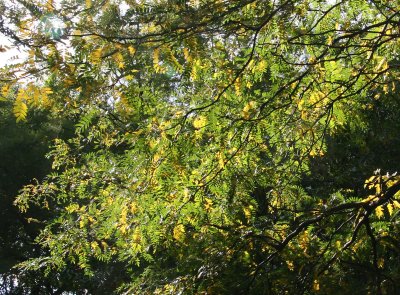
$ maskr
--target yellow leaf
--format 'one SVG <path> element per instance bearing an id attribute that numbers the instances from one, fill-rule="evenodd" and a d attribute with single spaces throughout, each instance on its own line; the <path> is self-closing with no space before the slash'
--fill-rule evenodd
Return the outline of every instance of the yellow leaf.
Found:
<path id="1" fill-rule="evenodd" d="M 393 213 L 393 209 L 394 209 L 392 204 L 389 203 L 387 206 L 387 210 L 388 210 L 390 217 Z"/>
<path id="2" fill-rule="evenodd" d="M 139 228 L 136 228 L 132 237 L 133 241 L 136 243 L 140 243 L 141 239 L 141 234 Z"/>
<path id="3" fill-rule="evenodd" d="M 393 204 L 395 208 L 400 209 L 400 204 L 397 200 L 393 200 Z"/>
<path id="4" fill-rule="evenodd" d="M 103 250 L 106 250 L 108 248 L 108 244 L 104 241 L 101 241 L 101 244 L 103 248 Z"/>
<path id="5" fill-rule="evenodd" d="M 337 240 L 335 244 L 337 249 L 341 249 L 341 245 L 342 247 L 341 242 L 340 240 L 339 240 Z"/>
<path id="6" fill-rule="evenodd" d="M 386 70 L 388 67 L 387 61 L 385 57 L 379 57 L 378 55 L 377 59 L 381 58 L 381 59 L 375 68 L 376 73 L 377 72 L 382 69 L 382 71 Z"/>
<path id="7" fill-rule="evenodd" d="M 184 57 L 187 62 L 191 62 L 192 60 L 192 59 L 189 52 L 188 48 L 185 47 L 183 50 Z"/>
<path id="8" fill-rule="evenodd" d="M 96 251 L 100 250 L 98 243 L 95 241 L 94 240 L 91 244 L 91 247 L 93 251 L 98 252 Z"/>
<path id="9" fill-rule="evenodd" d="M 369 195 L 368 197 L 362 200 L 363 203 L 367 203 L 377 198 L 377 196 L 373 195 Z"/>
<path id="10" fill-rule="evenodd" d="M 64 80 L 64 83 L 66 87 L 73 85 L 75 82 L 74 80 L 68 77 Z"/>
<path id="11" fill-rule="evenodd" d="M 302 99 L 298 101 L 297 105 L 299 110 L 302 111 L 304 108 L 303 107 L 305 103 L 306 102 Z"/>
<path id="12" fill-rule="evenodd" d="M 48 0 L 46 4 L 46 9 L 50 12 L 54 10 L 53 0 Z"/>
<path id="13" fill-rule="evenodd" d="M 142 246 L 140 244 L 136 243 L 132 243 L 132 250 L 137 253 L 140 252 L 141 252 L 142 248 Z"/>
<path id="14" fill-rule="evenodd" d="M 381 187 L 380 183 L 376 183 L 378 184 L 375 184 L 376 193 L 377 195 L 381 193 Z"/>
<path id="15" fill-rule="evenodd" d="M 26 103 L 22 96 L 18 95 L 14 103 L 13 112 L 16 118 L 16 120 L 17 122 L 26 120 L 26 119 L 28 108 Z"/>
<path id="16" fill-rule="evenodd" d="M 185 229 L 183 224 L 178 224 L 180 225 L 175 226 L 173 230 L 173 236 L 176 240 L 181 241 L 183 241 L 185 237 Z"/>
<path id="17" fill-rule="evenodd" d="M 315 291 L 319 291 L 320 290 L 320 286 L 318 280 L 314 280 L 313 285 L 313 290 Z"/>
<path id="18" fill-rule="evenodd" d="M 199 116 L 195 118 L 193 122 L 193 126 L 197 129 L 203 128 L 206 125 L 207 121 L 206 117 L 202 116 Z"/>
<path id="19" fill-rule="evenodd" d="M 251 218 L 253 207 L 251 204 L 250 206 L 246 207 L 243 208 L 244 213 L 246 218 L 249 219 Z"/>
<path id="20" fill-rule="evenodd" d="M 380 219 L 383 215 L 384 214 L 382 206 L 378 206 L 377 208 L 376 206 L 375 212 L 376 216 Z"/>
<path id="21" fill-rule="evenodd" d="M 299 236 L 299 243 L 300 247 L 304 250 L 304 253 L 306 253 L 308 246 L 309 241 L 309 237 L 308 234 L 309 234 L 307 230 L 306 230 L 301 234 Z"/>
<path id="22" fill-rule="evenodd" d="M 378 268 L 383 268 L 384 266 L 384 259 L 383 258 L 379 258 L 377 261 Z"/>
<path id="23" fill-rule="evenodd" d="M 327 41 L 327 45 L 329 45 L 329 46 L 333 44 L 333 37 L 331 36 L 329 36 Z"/>
<path id="24" fill-rule="evenodd" d="M 161 155 L 157 153 L 153 156 L 153 163 L 156 164 L 158 163 L 161 158 Z"/>
<path id="25" fill-rule="evenodd" d="M 250 101 L 249 103 L 245 105 L 242 111 L 242 114 L 243 118 L 247 120 L 250 119 L 251 115 L 254 114 L 254 111 L 256 107 L 256 102 L 254 101 Z"/>
<path id="26" fill-rule="evenodd" d="M 372 188 L 374 183 L 376 182 L 377 176 L 371 176 L 370 178 L 365 181 L 364 188 L 372 189 L 370 188 Z"/>
<path id="27" fill-rule="evenodd" d="M 234 83 L 235 93 L 238 96 L 242 95 L 241 94 L 241 83 L 240 78 L 237 78 Z"/>
<path id="28" fill-rule="evenodd" d="M 8 85 L 4 85 L 1 89 L 1 95 L 4 97 L 6 97 L 8 94 L 10 86 L 7 84 Z"/>
<path id="29" fill-rule="evenodd" d="M 294 265 L 292 261 L 286 261 L 286 263 L 288 267 L 289 270 L 292 271 L 294 270 Z"/>
<path id="30" fill-rule="evenodd" d="M 218 153 L 217 156 L 219 166 L 221 169 L 224 168 L 225 164 L 224 157 L 223 159 L 223 155 L 222 153 Z"/>
<path id="31" fill-rule="evenodd" d="M 118 64 L 118 68 L 123 69 L 125 66 L 124 62 L 119 62 Z"/>
<path id="32" fill-rule="evenodd" d="M 130 211 L 133 215 L 134 214 L 138 211 L 138 207 L 136 202 L 134 202 L 130 204 Z"/>
<path id="33" fill-rule="evenodd" d="M 160 61 L 159 58 L 160 52 L 159 48 L 156 48 L 153 52 L 153 66 L 155 70 L 156 73 L 164 73 L 165 71 L 165 69 L 160 65 Z"/>
<path id="34" fill-rule="evenodd" d="M 309 153 L 309 154 L 311 157 L 315 157 L 320 153 L 317 153 L 317 150 L 316 152 L 313 148 Z"/>
<path id="35" fill-rule="evenodd" d="M 127 214 L 128 212 L 127 207 L 124 207 L 121 212 L 121 213 L 120 217 L 119 222 L 121 226 L 126 226 L 127 224 Z"/>
<path id="36" fill-rule="evenodd" d="M 185 188 L 183 192 L 183 197 L 184 195 L 183 201 L 185 202 L 189 200 L 190 194 L 189 190 L 186 188 Z"/>
<path id="37" fill-rule="evenodd" d="M 92 1 L 90 0 L 85 0 L 86 7 L 87 9 L 91 8 L 92 4 Z"/>
<path id="38" fill-rule="evenodd" d="M 398 182 L 397 180 L 390 180 L 386 182 L 386 185 L 388 188 L 392 186 Z"/>
<path id="39" fill-rule="evenodd" d="M 203 67 L 202 63 L 200 59 L 196 59 L 193 61 L 193 65 L 191 70 L 190 77 L 192 81 L 196 81 L 199 77 L 199 73 L 201 73 L 201 70 Z"/>
<path id="40" fill-rule="evenodd" d="M 79 208 L 79 205 L 77 204 L 72 204 L 68 206 L 67 205 L 66 210 L 69 214 L 70 213 L 76 212 Z"/>
<path id="41" fill-rule="evenodd" d="M 118 67 L 119 68 L 121 69 L 125 67 L 124 59 L 122 54 L 119 52 L 115 54 L 115 59 L 117 63 Z"/>
<path id="42" fill-rule="evenodd" d="M 264 73 L 267 67 L 267 64 L 265 60 L 261 60 L 256 66 L 254 69 L 254 71 L 255 71 L 259 72 Z"/>
<path id="43" fill-rule="evenodd" d="M 50 87 L 47 87 L 43 88 L 44 93 L 48 94 L 52 94 L 53 92 L 51 88 Z"/>
<path id="44" fill-rule="evenodd" d="M 386 83 L 383 87 L 383 90 L 385 94 L 388 94 L 389 90 L 389 88 L 387 84 Z"/>
<path id="45" fill-rule="evenodd" d="M 92 52 L 90 56 L 91 60 L 94 64 L 96 64 L 100 62 L 102 57 L 102 50 L 104 49 L 100 48 L 98 48 L 96 49 Z"/>
<path id="46" fill-rule="evenodd" d="M 133 55 L 135 54 L 136 50 L 133 46 L 129 46 L 128 49 L 130 54 Z"/>
<path id="47" fill-rule="evenodd" d="M 124 225 L 125 226 L 121 226 L 120 229 L 121 233 L 124 234 L 125 234 L 128 228 L 128 226 Z"/>
<path id="48" fill-rule="evenodd" d="M 204 206 L 207 211 L 210 211 L 212 209 L 213 201 L 211 199 L 207 198 L 205 198 L 205 204 Z"/>

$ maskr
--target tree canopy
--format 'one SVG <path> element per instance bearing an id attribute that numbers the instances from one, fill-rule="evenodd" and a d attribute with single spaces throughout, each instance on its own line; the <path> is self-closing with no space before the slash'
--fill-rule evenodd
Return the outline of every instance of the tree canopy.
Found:
<path id="1" fill-rule="evenodd" d="M 1 0 L 0 5 L 0 31 L 25 53 L 24 60 L 1 69 L 1 99 L 13 105 L 13 113 L 17 122 L 29 121 L 29 114 L 36 111 L 48 111 L 54 119 L 62 118 L 76 123 L 73 137 L 55 139 L 49 154 L 53 168 L 42 182 L 26 184 L 15 201 L 21 211 L 28 216 L 32 207 L 48 209 L 51 214 L 38 217 L 45 225 L 35 239 L 42 253 L 18 264 L 19 273 L 32 272 L 45 276 L 77 272 L 70 287 L 56 282 L 46 292 L 59 294 L 64 291 L 80 294 L 241 294 L 392 294 L 399 292 L 399 239 L 400 179 L 398 175 L 399 117 L 398 106 L 400 5 L 399 1 L 335 0 L 326 1 L 208 0 L 33 0 Z"/>

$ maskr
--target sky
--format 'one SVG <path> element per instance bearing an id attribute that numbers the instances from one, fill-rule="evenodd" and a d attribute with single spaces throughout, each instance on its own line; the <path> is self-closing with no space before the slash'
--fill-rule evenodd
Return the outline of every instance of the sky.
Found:
<path id="1" fill-rule="evenodd" d="M 12 47 L 4 52 L 0 52 L 0 67 L 4 67 L 4 66 L 17 63 L 23 61 L 24 57 L 27 56 L 27 52 L 23 52 L 23 48 L 17 49 L 7 37 L 1 33 L 0 34 L 0 48 L 6 46 Z M 121 0 L 121 5 L 119 6 L 122 14 L 126 13 L 129 7 L 125 2 Z M 63 26 L 63 24 L 55 19 L 51 19 L 50 22 L 57 27 Z M 61 2 L 58 0 L 54 0 L 53 4 L 57 7 L 57 5 Z"/>
<path id="2" fill-rule="evenodd" d="M 1 33 L 0 34 L 0 48 L 6 46 L 12 47 L 4 52 L 0 52 L 0 67 L 4 67 L 4 66 L 17 63 L 22 61 L 27 54 L 28 53 L 24 52 L 22 47 L 20 51 L 14 46 L 13 46 L 11 41 L 5 36 Z M 121 1 L 120 9 L 122 10 L 122 13 L 126 12 L 126 11 L 129 6 L 123 1 Z M 330 4 L 334 4 L 338 0 L 325 0 Z M 58 4 L 59 2 L 60 1 L 56 0 L 54 4 Z"/>
<path id="3" fill-rule="evenodd" d="M 3 52 L 0 52 L 0 67 L 4 67 L 4 66 L 19 62 L 24 55 L 24 53 L 20 51 L 14 46 L 12 44 L 8 38 L 2 34 L 0 32 L 0 48 L 4 48 L 5 46 L 9 46 L 10 48 Z"/>

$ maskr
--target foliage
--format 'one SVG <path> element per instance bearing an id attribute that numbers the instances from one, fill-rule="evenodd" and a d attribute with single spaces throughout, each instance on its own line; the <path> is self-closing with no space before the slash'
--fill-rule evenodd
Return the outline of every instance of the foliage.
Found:
<path id="1" fill-rule="evenodd" d="M 365 167 L 352 160 L 355 170 L 342 175 L 333 148 L 341 135 L 352 136 L 347 142 L 357 148 L 368 147 L 364 136 L 369 127 L 379 121 L 373 116 L 391 115 L 390 106 L 396 103 L 399 56 L 399 14 L 397 1 L 207 1 L 162 0 L 158 1 L 19 1 L 3 0 L 0 31 L 28 50 L 26 62 L 5 68 L 3 96 L 11 96 L 17 121 L 23 121 L 34 109 L 47 109 L 77 121 L 75 136 L 69 140 L 57 140 L 50 154 L 54 169 L 42 183 L 26 186 L 16 200 L 23 213 L 32 206 L 50 207 L 53 214 L 36 240 L 49 254 L 20 263 L 21 271 L 61 272 L 75 267 L 104 283 L 111 278 L 112 271 L 98 278 L 104 265 L 124 272 L 112 283 L 115 292 L 130 294 L 281 294 L 334 294 L 338 289 L 389 295 L 398 291 L 398 242 L 399 176 L 374 169 L 397 169 L 378 160 L 370 160 Z M 321 167 L 327 167 L 333 184 L 325 188 L 318 180 L 325 175 Z M 397 128 L 390 127 L 383 132 L 389 138 L 398 139 Z M 358 277 L 359 266 L 369 270 L 364 280 Z"/>

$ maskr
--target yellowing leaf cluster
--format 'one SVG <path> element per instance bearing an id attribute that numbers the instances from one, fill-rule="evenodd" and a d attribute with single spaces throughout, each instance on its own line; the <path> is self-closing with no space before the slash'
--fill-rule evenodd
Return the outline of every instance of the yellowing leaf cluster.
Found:
<path id="1" fill-rule="evenodd" d="M 245 105 L 242 111 L 242 117 L 247 120 L 251 118 L 254 115 L 256 107 L 256 103 L 255 101 L 251 101 Z"/>
<path id="2" fill-rule="evenodd" d="M 17 93 L 14 103 L 13 112 L 16 118 L 17 122 L 25 120 L 28 112 L 28 105 L 41 108 L 48 107 L 51 103 L 48 96 L 54 92 L 48 87 L 39 88 L 33 84 L 29 84 L 26 88 L 20 88 Z M 9 90 L 3 87 L 2 94 L 6 94 Z"/>
<path id="3" fill-rule="evenodd" d="M 375 208 L 375 212 L 376 216 L 380 219 L 383 217 L 384 213 L 383 207 L 381 206 L 379 206 Z"/>
<path id="4" fill-rule="evenodd" d="M 204 206 L 206 210 L 207 211 L 211 211 L 213 203 L 213 201 L 211 199 L 207 198 L 205 198 L 204 205 Z"/>
<path id="5" fill-rule="evenodd" d="M 181 242 L 185 239 L 185 228 L 183 224 L 178 224 L 178 225 L 174 227 L 173 232 L 173 237 L 177 240 Z"/>
<path id="6" fill-rule="evenodd" d="M 196 117 L 193 121 L 193 125 L 196 129 L 200 129 L 206 126 L 207 120 L 208 119 L 204 116 L 199 115 L 199 116 Z"/>
<path id="7" fill-rule="evenodd" d="M 16 118 L 17 122 L 25 120 L 27 115 L 28 109 L 26 102 L 26 101 L 23 96 L 19 95 L 16 99 L 14 103 L 13 112 Z"/>
<path id="8" fill-rule="evenodd" d="M 153 52 L 153 67 L 156 73 L 165 73 L 166 71 L 166 70 L 160 63 L 160 50 L 159 48 L 155 48 Z"/>
<path id="9" fill-rule="evenodd" d="M 124 58 L 121 52 L 116 52 L 118 53 L 114 54 L 114 58 L 116 62 L 119 69 L 123 69 L 125 66 Z"/>

